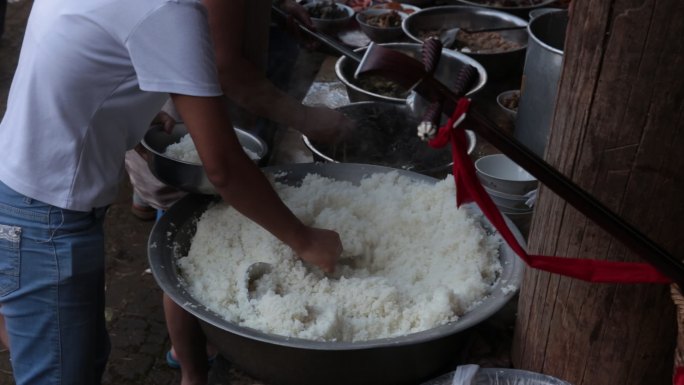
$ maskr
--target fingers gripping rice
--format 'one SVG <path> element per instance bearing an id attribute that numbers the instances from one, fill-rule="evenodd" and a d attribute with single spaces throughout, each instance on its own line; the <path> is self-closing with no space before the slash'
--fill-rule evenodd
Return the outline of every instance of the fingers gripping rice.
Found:
<path id="1" fill-rule="evenodd" d="M 395 172 L 370 175 L 358 185 L 313 175 L 307 176 L 299 188 L 274 182 L 274 186 L 285 203 L 306 224 L 339 231 L 345 251 L 335 274 L 327 277 L 319 270 L 298 260 L 291 250 L 266 231 L 223 203 L 214 204 L 201 216 L 188 255 L 179 259 L 178 263 L 192 295 L 209 308 L 229 321 L 270 333 L 315 340 L 336 341 L 356 341 L 392 337 L 425 330 L 456 320 L 489 294 L 501 270 L 498 254 L 499 237 L 487 234 L 477 219 L 456 208 L 452 178 L 433 184 L 421 183 Z M 273 270 L 257 281 L 252 300 L 248 299 L 244 272 L 253 262 L 267 262 L 273 264 Z"/>

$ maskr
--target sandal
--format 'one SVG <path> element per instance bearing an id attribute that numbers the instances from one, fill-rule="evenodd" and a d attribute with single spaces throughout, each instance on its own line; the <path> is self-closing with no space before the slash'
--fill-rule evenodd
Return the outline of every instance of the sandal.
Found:
<path id="1" fill-rule="evenodd" d="M 173 369 L 180 369 L 181 367 L 179 362 L 173 355 L 171 351 L 172 350 L 168 350 L 166 354 L 166 361 L 168 366 Z M 208 365 L 210 368 L 213 364 L 217 356 L 217 354 L 214 355 L 208 358 Z"/>

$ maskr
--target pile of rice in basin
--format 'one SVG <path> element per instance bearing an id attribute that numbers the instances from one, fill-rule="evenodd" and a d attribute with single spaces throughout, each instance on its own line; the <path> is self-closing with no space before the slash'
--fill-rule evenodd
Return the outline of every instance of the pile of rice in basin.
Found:
<path id="1" fill-rule="evenodd" d="M 345 250 L 335 273 L 328 277 L 318 269 L 299 260 L 290 248 L 225 203 L 212 204 L 200 218 L 188 255 L 180 258 L 178 264 L 190 293 L 207 308 L 233 323 L 278 335 L 322 341 L 360 341 L 400 336 L 429 329 L 455 320 L 474 307 L 489 294 L 502 269 L 497 252 L 501 241 L 497 235 L 489 235 L 479 223 L 479 219 L 456 207 L 453 179 L 448 178 L 435 184 L 418 182 L 396 172 L 371 174 L 358 185 L 310 174 L 298 188 L 272 180 L 274 187 L 287 206 L 306 224 L 339 232 Z M 256 281 L 254 291 L 248 295 L 246 272 L 249 265 L 256 262 L 272 263 L 273 270 Z"/>

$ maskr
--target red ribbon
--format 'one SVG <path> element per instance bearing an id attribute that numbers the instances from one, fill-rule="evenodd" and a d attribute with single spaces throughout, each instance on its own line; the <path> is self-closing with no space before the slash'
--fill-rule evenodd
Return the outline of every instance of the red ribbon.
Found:
<path id="1" fill-rule="evenodd" d="M 453 174 L 456 187 L 457 206 L 470 202 L 475 202 L 510 247 L 530 266 L 537 269 L 567 276 L 591 282 L 606 283 L 672 283 L 671 279 L 662 274 L 649 264 L 643 263 L 608 261 L 577 258 L 534 255 L 529 255 L 518 242 L 509 228 L 500 212 L 487 193 L 477 178 L 473 162 L 467 153 L 467 141 L 465 130 L 459 126 L 459 121 L 467 111 L 470 104 L 469 100 L 461 97 L 451 117 L 444 126 L 440 127 L 436 137 L 427 144 L 434 148 L 441 148 L 451 141 L 453 161 Z M 676 385 L 684 385 L 684 373 L 681 373 L 682 381 Z"/>
<path id="2" fill-rule="evenodd" d="M 675 369 L 675 373 L 673 379 L 673 385 L 684 385 L 684 367 L 676 367 Z"/>

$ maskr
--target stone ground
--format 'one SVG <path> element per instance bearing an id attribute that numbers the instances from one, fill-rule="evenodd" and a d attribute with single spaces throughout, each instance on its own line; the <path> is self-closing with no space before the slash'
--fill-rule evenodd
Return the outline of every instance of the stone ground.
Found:
<path id="1" fill-rule="evenodd" d="M 106 221 L 107 249 L 107 318 L 113 346 L 111 356 L 103 383 L 107 385 L 169 385 L 178 384 L 180 380 L 179 372 L 168 367 L 163 356 L 169 347 L 169 341 L 165 326 L 161 300 L 162 293 L 147 270 L 146 241 L 153 224 L 137 220 L 130 213 L 131 186 L 125 181 L 117 199 L 108 212 Z M 468 351 L 469 362 L 476 363 L 486 367 L 510 367 L 508 354 L 512 332 L 512 325 L 515 309 L 514 304 L 488 321 L 472 329 L 472 342 Z M 0 112 L 4 112 L 10 83 L 16 64 L 28 13 L 32 4 L 31 0 L 8 4 L 6 22 L 6 31 L 0 42 Z M 326 55 L 318 53 L 304 53 L 298 62 L 295 75 L 297 86 L 290 92 L 302 98 Z M 212 370 L 210 384 L 215 385 L 247 385 L 260 383 L 230 367 L 225 360 L 219 359 Z M 8 352 L 4 349 L 0 353 L 0 385 L 13 384 Z"/>

